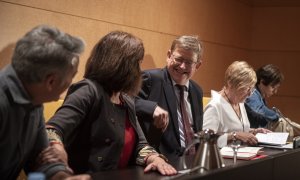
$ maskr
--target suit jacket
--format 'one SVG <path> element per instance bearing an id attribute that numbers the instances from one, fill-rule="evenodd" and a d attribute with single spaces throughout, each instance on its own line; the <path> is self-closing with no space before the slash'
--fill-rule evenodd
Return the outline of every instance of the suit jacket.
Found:
<path id="1" fill-rule="evenodd" d="M 171 78 L 166 68 L 161 69 L 146 70 L 142 74 L 143 80 L 143 84 L 142 89 L 139 95 L 136 99 L 136 110 L 139 121 L 145 134 L 149 144 L 159 149 L 160 152 L 170 158 L 181 156 L 184 150 L 180 144 L 177 110 L 177 102 Z M 203 105 L 202 100 L 203 94 L 202 90 L 194 81 L 190 80 L 189 87 L 189 99 L 191 104 L 193 121 L 194 126 L 193 127 L 194 132 L 202 131 L 203 117 Z M 167 129 L 162 133 L 160 129 L 155 128 L 153 125 L 153 113 L 157 105 L 164 109 L 168 111 L 169 115 L 169 123 Z"/>
<path id="2" fill-rule="evenodd" d="M 132 153 L 130 164 L 134 164 L 140 150 L 148 144 L 136 117 L 135 110 L 134 99 L 124 94 L 121 95 L 124 101 L 124 106 L 118 106 L 111 103 L 109 95 L 106 93 L 101 85 L 93 81 L 86 79 L 72 85 L 69 89 L 63 105 L 59 108 L 53 117 L 48 121 L 47 125 L 55 128 L 62 138 L 68 154 L 69 164 L 76 174 L 90 172 L 94 172 L 113 169 L 117 169 L 119 160 L 123 149 L 125 128 L 125 115 L 128 111 L 128 118 L 136 133 L 136 142 L 133 154 Z"/>

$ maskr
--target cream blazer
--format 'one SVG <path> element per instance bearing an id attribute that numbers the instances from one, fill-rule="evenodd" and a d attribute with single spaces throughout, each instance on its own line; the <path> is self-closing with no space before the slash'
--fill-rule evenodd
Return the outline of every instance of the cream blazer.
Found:
<path id="1" fill-rule="evenodd" d="M 227 144 L 227 134 L 235 131 L 236 132 L 244 131 L 245 132 L 249 132 L 250 128 L 250 124 L 246 111 L 244 104 L 243 102 L 239 104 L 241 112 L 242 117 L 240 120 L 239 118 L 236 114 L 231 105 L 216 91 L 212 90 L 211 93 L 212 98 L 211 100 L 205 108 L 204 110 L 203 123 L 203 129 L 211 129 L 215 131 L 217 133 L 225 133 L 226 136 L 221 137 L 219 138 L 222 142 L 219 141 L 219 145 L 222 146 Z"/>

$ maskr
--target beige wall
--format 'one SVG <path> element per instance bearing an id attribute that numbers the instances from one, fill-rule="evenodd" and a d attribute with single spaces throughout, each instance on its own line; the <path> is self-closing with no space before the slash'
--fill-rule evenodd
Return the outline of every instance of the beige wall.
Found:
<path id="1" fill-rule="evenodd" d="M 296 8 L 289 9 L 285 8 L 267 8 L 266 12 L 263 8 L 254 8 L 237 0 L 125 0 L 53 0 L 49 1 L 43 0 L 0 0 L 0 68 L 9 63 L 14 43 L 31 28 L 39 24 L 48 24 L 56 26 L 71 34 L 81 36 L 86 42 L 87 48 L 81 59 L 80 69 L 74 81 L 78 81 L 82 78 L 85 62 L 94 44 L 105 34 L 112 30 L 122 30 L 130 32 L 139 37 L 144 41 L 146 52 L 145 59 L 142 65 L 143 69 L 159 67 L 164 67 L 167 51 L 171 42 L 176 36 L 184 34 L 196 34 L 203 40 L 205 49 L 203 65 L 193 78 L 203 87 L 205 95 L 209 97 L 211 89 L 219 90 L 223 84 L 223 75 L 227 66 L 234 60 L 246 60 L 255 67 L 268 63 L 276 62 L 283 70 L 286 76 L 286 80 L 278 96 L 272 98 L 276 105 L 291 117 L 300 121 L 300 114 L 293 110 L 291 105 L 296 106 L 299 102 L 299 88 L 295 90 L 296 75 L 296 66 L 292 66 L 297 62 L 296 58 L 299 57 L 299 45 L 296 36 L 296 30 L 292 31 L 283 28 L 287 22 L 283 18 L 278 23 L 278 19 L 282 13 L 282 9 L 290 26 L 294 27 L 299 15 Z M 282 32 L 278 38 L 290 46 L 277 46 L 272 36 Z M 286 64 L 287 61 L 282 61 L 283 56 L 289 59 L 290 65 Z M 291 67 L 295 71 L 288 71 Z M 278 58 L 279 53 L 282 58 Z"/>
<path id="2" fill-rule="evenodd" d="M 300 80 L 299 82 L 300 72 L 299 68 L 300 62 L 300 34 L 299 36 L 300 28 L 300 7 L 258 7 L 253 9 L 253 19 L 251 44 L 251 63 L 254 67 L 258 67 L 264 64 L 271 63 L 277 65 L 281 69 L 285 76 L 285 79 L 277 95 L 269 99 L 269 104 L 280 108 L 282 112 L 293 120 L 300 122 L 300 112 L 299 108 L 300 102 Z"/>

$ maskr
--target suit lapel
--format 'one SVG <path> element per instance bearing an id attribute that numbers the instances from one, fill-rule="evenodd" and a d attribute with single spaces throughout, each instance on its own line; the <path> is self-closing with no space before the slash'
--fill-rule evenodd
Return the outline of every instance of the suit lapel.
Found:
<path id="1" fill-rule="evenodd" d="M 127 106 L 129 107 L 127 113 L 128 111 L 128 116 L 129 120 L 135 129 L 136 129 L 136 122 L 138 122 L 134 120 L 136 120 L 136 114 L 133 112 L 135 112 L 135 108 L 133 99 L 129 96 L 125 94 L 122 93 L 121 95 L 123 99 L 126 103 L 126 107 Z"/>
<path id="2" fill-rule="evenodd" d="M 176 138 L 180 144 L 179 129 L 178 123 L 177 108 L 177 99 L 174 90 L 172 82 L 169 76 L 166 67 L 164 70 L 164 80 L 166 84 L 167 85 L 163 86 L 164 88 L 164 93 L 166 97 L 167 104 L 169 108 L 170 112 L 169 114 L 170 118 L 169 117 L 170 121 L 169 123 L 172 123 L 174 128 L 176 132 Z"/>
<path id="3" fill-rule="evenodd" d="M 194 132 L 201 130 L 201 116 L 203 109 L 202 109 L 203 107 L 201 106 L 202 102 L 198 102 L 197 94 L 195 93 L 193 85 L 190 80 L 189 89 L 189 97 L 191 104 L 191 110 L 193 118 L 194 128 Z"/>

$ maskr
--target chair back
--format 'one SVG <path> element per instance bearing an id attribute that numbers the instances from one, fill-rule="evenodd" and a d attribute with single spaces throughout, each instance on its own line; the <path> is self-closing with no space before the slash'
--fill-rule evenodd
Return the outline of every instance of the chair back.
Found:
<path id="1" fill-rule="evenodd" d="M 51 102 L 44 103 L 44 113 L 45 121 L 47 122 L 55 113 L 58 108 L 63 104 L 63 100 L 61 98 L 60 100 Z"/>

